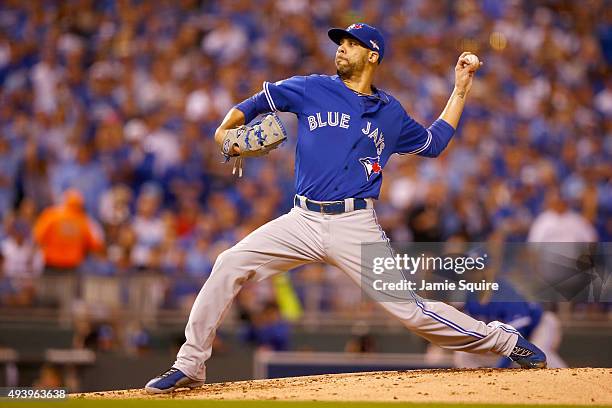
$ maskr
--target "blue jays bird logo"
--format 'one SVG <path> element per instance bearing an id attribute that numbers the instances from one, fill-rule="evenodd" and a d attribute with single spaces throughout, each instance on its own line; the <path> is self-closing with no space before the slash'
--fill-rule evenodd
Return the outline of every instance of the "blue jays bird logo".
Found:
<path id="1" fill-rule="evenodd" d="M 359 160 L 364 167 L 366 173 L 368 182 L 373 175 L 381 173 L 382 169 L 379 162 L 380 158 L 378 157 L 368 157 L 364 158 L 360 158 Z"/>
<path id="2" fill-rule="evenodd" d="M 357 23 L 350 25 L 348 28 L 348 30 L 356 29 L 360 29 L 364 26 L 363 25 L 359 23 Z"/>

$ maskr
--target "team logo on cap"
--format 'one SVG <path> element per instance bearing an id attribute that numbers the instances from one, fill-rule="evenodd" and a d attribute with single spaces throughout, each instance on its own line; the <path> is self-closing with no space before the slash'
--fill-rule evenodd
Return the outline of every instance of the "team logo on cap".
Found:
<path id="1" fill-rule="evenodd" d="M 375 50 L 380 50 L 380 49 L 376 41 L 372 40 L 370 40 L 370 42 L 373 48 L 377 49 Z"/>
<path id="2" fill-rule="evenodd" d="M 364 158 L 360 158 L 359 160 L 363 166 L 366 172 L 368 182 L 372 176 L 381 173 L 382 169 L 379 162 L 380 158 L 378 157 L 366 157 Z"/>
<path id="3" fill-rule="evenodd" d="M 363 24 L 360 24 L 356 23 L 358 24 L 353 24 L 348 27 L 348 30 L 357 29 L 361 29 L 363 26 Z"/>

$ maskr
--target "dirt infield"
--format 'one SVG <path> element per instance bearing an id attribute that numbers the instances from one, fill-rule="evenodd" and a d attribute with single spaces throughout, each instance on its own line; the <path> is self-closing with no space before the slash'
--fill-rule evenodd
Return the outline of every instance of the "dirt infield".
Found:
<path id="1" fill-rule="evenodd" d="M 518 369 L 432 370 L 380 372 L 314 376 L 209 384 L 199 389 L 179 391 L 164 395 L 150 395 L 140 389 L 79 394 L 71 396 L 77 398 L 110 399 L 144 398 L 165 399 L 264 400 L 356 401 L 476 403 L 507 404 L 541 404 L 612 405 L 612 368 L 578 368 L 566 369 L 522 370 Z"/>

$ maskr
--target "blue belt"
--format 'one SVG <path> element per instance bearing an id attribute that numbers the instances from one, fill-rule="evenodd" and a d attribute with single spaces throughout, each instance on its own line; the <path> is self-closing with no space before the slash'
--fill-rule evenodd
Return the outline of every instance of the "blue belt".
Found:
<path id="1" fill-rule="evenodd" d="M 325 214 L 339 214 L 347 212 L 345 208 L 345 201 L 319 202 L 315 202 L 305 198 L 304 201 L 306 208 L 311 211 L 320 213 Z M 368 203 L 366 199 L 360 198 L 354 198 L 354 210 L 360 210 L 368 208 Z M 300 198 L 296 195 L 294 198 L 294 205 L 298 207 L 303 208 L 300 202 Z"/>

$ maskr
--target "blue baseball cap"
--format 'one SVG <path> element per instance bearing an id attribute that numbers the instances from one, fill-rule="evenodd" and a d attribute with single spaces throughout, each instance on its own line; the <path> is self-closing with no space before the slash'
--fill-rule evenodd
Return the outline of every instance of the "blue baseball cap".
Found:
<path id="1" fill-rule="evenodd" d="M 337 28 L 333 28 L 328 31 L 329 38 L 339 46 L 341 39 L 348 37 L 352 38 L 360 42 L 366 48 L 379 54 L 379 63 L 381 62 L 384 56 L 384 51 L 385 47 L 383 35 L 374 27 L 364 23 L 354 23 L 345 29 Z"/>

